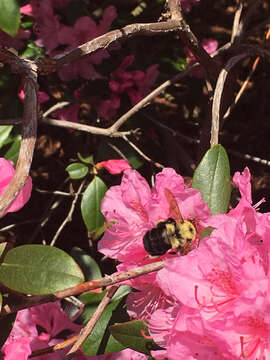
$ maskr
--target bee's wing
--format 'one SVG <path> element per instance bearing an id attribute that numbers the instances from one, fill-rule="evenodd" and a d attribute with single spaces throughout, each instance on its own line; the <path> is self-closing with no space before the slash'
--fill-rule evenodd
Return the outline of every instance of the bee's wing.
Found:
<path id="1" fill-rule="evenodd" d="M 176 200 L 174 196 L 171 191 L 167 188 L 164 189 L 166 190 L 164 190 L 167 201 L 169 205 L 170 214 L 174 220 L 182 222 L 184 221 L 179 208 Z"/>

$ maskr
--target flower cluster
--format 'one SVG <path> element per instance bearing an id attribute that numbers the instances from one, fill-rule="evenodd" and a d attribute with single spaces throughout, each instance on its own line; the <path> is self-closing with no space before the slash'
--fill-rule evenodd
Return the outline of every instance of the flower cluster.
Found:
<path id="1" fill-rule="evenodd" d="M 122 262 L 118 267 L 119 271 L 155 260 L 148 257 L 143 246 L 143 235 L 161 220 L 166 220 L 170 215 L 164 189 L 168 188 L 175 197 L 184 219 L 193 219 L 199 233 L 202 227 L 212 227 L 211 235 L 200 240 L 199 245 L 185 256 L 175 255 L 169 251 L 164 255 L 165 267 L 156 274 L 145 275 L 130 282 L 138 291 L 129 295 L 127 303 L 131 317 L 147 320 L 150 333 L 154 340 L 163 350 L 151 352 L 155 359 L 183 360 L 190 359 L 240 359 L 263 360 L 269 358 L 270 328 L 269 273 L 270 213 L 261 214 L 256 206 L 252 207 L 250 176 L 247 167 L 242 174 L 236 173 L 233 178 L 242 195 L 238 205 L 228 213 L 210 216 L 208 208 L 203 202 L 198 191 L 185 186 L 182 178 L 171 169 L 165 169 L 157 175 L 154 187 L 150 189 L 147 183 L 136 171 L 126 169 L 121 185 L 110 188 L 102 202 L 102 209 L 107 221 L 113 224 L 107 230 L 100 244 L 101 252 Z"/>
<path id="2" fill-rule="evenodd" d="M 14 326 L 7 340 L 4 345 L 2 350 L 4 354 L 4 360 L 27 360 L 33 351 L 43 349 L 57 344 L 63 341 L 62 336 L 65 332 L 70 337 L 79 333 L 81 326 L 74 323 L 63 311 L 59 302 L 40 305 L 29 309 L 22 310 L 18 312 Z M 97 356 L 87 356 L 80 352 L 76 353 L 75 360 L 147 360 L 146 356 L 130 349 L 127 349 L 117 353 Z M 64 348 L 53 353 L 41 355 L 36 357 L 37 360 L 62 360 L 69 349 Z"/>
<path id="3" fill-rule="evenodd" d="M 111 119 L 116 113 L 120 105 L 121 100 L 120 95 L 126 92 L 133 106 L 134 105 L 144 98 L 150 91 L 151 87 L 153 86 L 158 75 L 157 64 L 150 66 L 145 72 L 138 70 L 128 71 L 127 69 L 134 61 L 134 56 L 130 55 L 125 58 L 122 62 L 119 68 L 112 72 L 110 76 L 109 86 L 111 93 L 110 98 L 102 101 L 99 106 L 97 111 L 99 116 L 104 119 L 107 120 Z"/>

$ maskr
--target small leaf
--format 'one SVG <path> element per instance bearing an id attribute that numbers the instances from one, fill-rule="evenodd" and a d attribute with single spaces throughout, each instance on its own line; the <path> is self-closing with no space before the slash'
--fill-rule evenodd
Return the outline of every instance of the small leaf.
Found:
<path id="1" fill-rule="evenodd" d="M 212 214 L 223 213 L 227 212 L 230 200 L 231 189 L 230 176 L 230 167 L 227 154 L 224 148 L 220 145 L 215 145 L 209 150 L 208 150 L 195 171 L 192 183 L 192 187 L 200 190 L 203 199 L 208 205 Z"/>
<path id="2" fill-rule="evenodd" d="M 88 156 L 84 157 L 78 152 L 77 155 L 79 159 L 80 160 L 85 163 L 89 164 L 94 165 L 93 155 Z"/>
<path id="3" fill-rule="evenodd" d="M 0 330 L 1 328 L 0 335 L 0 348 L 2 348 L 2 347 L 6 341 L 11 331 L 16 317 L 16 313 L 12 313 L 0 319 Z"/>
<path id="4" fill-rule="evenodd" d="M 20 23 L 20 9 L 18 5 L 16 0 L 0 0 L 0 29 L 1 29 L 8 34 L 13 37 L 17 35 Z"/>
<path id="5" fill-rule="evenodd" d="M 149 335 L 147 328 L 141 320 L 134 320 L 136 321 L 131 321 L 124 323 L 117 324 L 110 326 L 110 330 L 111 334 L 115 337 L 115 339 L 125 346 L 130 348 L 136 351 L 143 353 L 147 355 L 151 355 L 150 352 L 151 350 L 158 349 L 158 346 L 150 339 L 142 335 Z"/>
<path id="6" fill-rule="evenodd" d="M 94 231 L 102 226 L 104 222 L 104 218 L 100 210 L 101 201 L 105 194 L 107 190 L 107 188 L 103 181 L 99 177 L 95 176 L 91 183 L 87 187 L 82 197 L 81 206 L 81 211 L 84 222 L 87 228 L 90 232 L 94 232 Z"/>
<path id="7" fill-rule="evenodd" d="M 85 281 L 88 281 L 101 278 L 102 274 L 98 265 L 94 259 L 89 255 L 81 249 L 78 247 L 74 247 L 71 251 L 71 255 L 79 265 L 83 272 L 85 277 Z"/>
<path id="8" fill-rule="evenodd" d="M 68 172 L 71 179 L 79 179 L 84 178 L 87 174 L 89 170 L 87 165 L 86 165 L 82 163 L 77 162 L 71 164 L 66 167 L 66 171 Z"/>
<path id="9" fill-rule="evenodd" d="M 47 294 L 62 290 L 76 285 L 84 281 L 83 275 L 80 269 L 73 259 L 65 252 L 55 247 L 40 245 L 24 245 L 15 248 L 9 251 L 0 267 L 0 281 L 8 288 L 22 293 L 35 295 L 40 294 Z"/>

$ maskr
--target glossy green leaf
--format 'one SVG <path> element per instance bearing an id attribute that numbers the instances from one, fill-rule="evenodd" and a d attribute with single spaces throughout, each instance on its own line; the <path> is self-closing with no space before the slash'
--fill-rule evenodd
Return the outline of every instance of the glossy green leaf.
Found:
<path id="1" fill-rule="evenodd" d="M 227 154 L 224 148 L 220 145 L 215 145 L 209 150 L 207 152 L 196 169 L 193 176 L 192 187 L 200 190 L 203 199 L 208 205 L 212 214 L 223 213 L 227 212 L 230 200 L 231 189 L 230 174 L 230 167 Z"/>
<path id="2" fill-rule="evenodd" d="M 115 337 L 115 339 L 125 346 L 130 348 L 136 351 L 149 355 L 151 350 L 158 349 L 158 346 L 150 339 L 145 337 L 144 335 L 149 335 L 147 328 L 141 320 L 134 320 L 136 321 L 131 321 L 124 323 L 117 324 L 110 326 L 110 330 L 111 334 Z"/>
<path id="3" fill-rule="evenodd" d="M 11 36 L 15 37 L 17 35 L 20 23 L 20 9 L 16 0 L 0 0 L 0 29 L 1 29 L 5 32 Z"/>
<path id="4" fill-rule="evenodd" d="M 62 290 L 76 285 L 84 281 L 83 274 L 73 258 L 63 251 L 55 247 L 40 245 L 24 245 L 15 248 L 9 251 L 0 267 L 0 281 L 8 288 L 20 292 L 28 294 L 47 294 Z"/>
<path id="5" fill-rule="evenodd" d="M 12 130 L 13 126 L 7 125 L 9 126 L 0 126 L 0 148 L 6 144 L 6 142 L 8 139 Z"/>
<path id="6" fill-rule="evenodd" d="M 102 274 L 98 265 L 94 259 L 84 251 L 78 247 L 74 247 L 71 251 L 71 255 L 82 270 L 84 274 L 85 280 L 88 281 L 101 278 Z"/>
<path id="7" fill-rule="evenodd" d="M 0 330 L 1 328 L 0 335 L 0 348 L 2 348 L 2 347 L 6 341 L 11 331 L 16 317 L 16 313 L 12 313 L 0 319 Z"/>
<path id="8" fill-rule="evenodd" d="M 82 197 L 81 206 L 81 211 L 84 222 L 87 228 L 90 232 L 94 232 L 94 231 L 102 226 L 104 222 L 104 218 L 100 210 L 101 201 L 105 194 L 107 190 L 107 188 L 103 181 L 98 177 L 96 175 L 86 189 Z"/>
<path id="9" fill-rule="evenodd" d="M 101 317 L 94 328 L 92 332 L 83 344 L 82 349 L 85 354 L 90 355 L 96 355 L 101 353 L 105 353 L 114 352 L 122 350 L 125 347 L 116 340 L 111 338 L 108 327 L 111 324 L 113 312 L 117 314 L 117 319 L 121 318 L 121 315 L 119 313 L 119 305 L 121 308 L 121 301 L 131 290 L 131 288 L 127 286 L 121 286 L 117 291 L 109 305 L 106 308 Z M 86 324 L 93 314 L 106 293 L 106 290 L 102 293 L 90 293 L 84 294 L 80 296 L 80 300 L 84 302 L 85 306 L 82 314 L 79 319 L 84 324 Z"/>
<path id="10" fill-rule="evenodd" d="M 82 163 L 77 162 L 71 164 L 66 167 L 66 171 L 68 172 L 71 179 L 79 179 L 84 178 L 87 174 L 89 170 L 87 165 L 86 165 Z"/>
<path id="11" fill-rule="evenodd" d="M 77 155 L 79 159 L 80 160 L 85 163 L 89 164 L 94 165 L 93 155 L 87 156 L 86 157 L 82 156 L 78 151 Z"/>

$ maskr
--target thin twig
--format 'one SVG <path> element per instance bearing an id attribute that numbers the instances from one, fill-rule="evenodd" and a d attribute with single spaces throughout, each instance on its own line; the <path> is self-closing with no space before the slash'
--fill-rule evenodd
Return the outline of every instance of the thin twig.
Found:
<path id="1" fill-rule="evenodd" d="M 231 43 L 235 43 L 233 42 L 240 37 L 242 30 L 242 23 L 240 23 L 240 20 L 243 8 L 243 0 L 238 0 L 238 6 L 235 12 L 233 25 L 232 30 L 231 39 Z"/>
<path id="2" fill-rule="evenodd" d="M 106 49 L 111 44 L 120 40 L 126 40 L 131 37 L 143 35 L 153 36 L 158 34 L 162 34 L 178 30 L 182 26 L 178 20 L 169 20 L 161 22 L 140 24 L 140 23 L 131 24 L 126 26 L 121 29 L 114 30 L 100 36 L 69 51 L 63 53 L 52 58 L 38 59 L 36 62 L 40 73 L 45 75 L 58 70 L 63 67 L 63 65 L 72 63 L 74 61 L 91 54 L 100 49 Z"/>
<path id="3" fill-rule="evenodd" d="M 66 225 L 66 224 L 72 220 L 72 216 L 75 209 L 75 206 L 84 186 L 84 185 L 86 181 L 85 178 L 81 183 L 75 195 L 73 200 L 69 211 L 66 217 L 58 229 L 52 240 L 50 244 L 50 246 L 54 246 L 57 239 Z"/>
<path id="4" fill-rule="evenodd" d="M 52 213 L 62 202 L 64 199 L 64 197 L 62 197 L 59 199 L 58 199 L 55 201 L 56 194 L 53 194 L 53 195 L 50 199 L 40 219 L 40 222 L 36 228 L 33 232 L 32 235 L 29 240 L 28 243 L 32 243 L 41 230 L 49 220 Z M 69 177 L 64 180 L 64 182 L 60 185 L 60 189 L 63 188 L 65 184 L 69 181 Z"/>
<path id="5" fill-rule="evenodd" d="M 42 117 L 41 122 L 46 124 L 60 127 L 64 127 L 64 128 L 87 132 L 96 135 L 100 135 L 114 137 L 122 137 L 126 135 L 130 135 L 137 131 L 137 129 L 135 130 L 126 131 L 120 132 L 116 130 L 115 131 L 115 126 L 112 126 L 108 128 L 101 128 L 93 126 L 78 123 L 62 120 L 53 119 L 49 118 L 43 118 Z"/>
<path id="6" fill-rule="evenodd" d="M 81 346 L 86 339 L 91 333 L 104 311 L 107 306 L 116 292 L 118 290 L 119 286 L 112 286 L 99 304 L 95 312 L 87 324 L 81 331 L 78 338 L 75 343 L 70 350 L 66 355 L 64 359 L 68 360 L 73 358 L 78 350 L 79 350 Z"/>
<path id="7" fill-rule="evenodd" d="M 151 163 L 157 167 L 160 168 L 164 168 L 164 166 L 163 165 L 159 163 L 154 161 L 145 154 L 133 143 L 125 136 L 123 136 L 123 138 L 137 153 L 147 161 Z"/>
<path id="8" fill-rule="evenodd" d="M 236 96 L 234 101 L 227 110 L 224 116 L 223 117 L 221 124 L 221 127 L 223 127 L 224 123 L 229 116 L 236 105 L 240 99 L 244 92 L 247 86 L 257 67 L 260 61 L 260 57 L 257 57 L 253 63 L 252 67 L 247 77 L 243 83 L 239 91 Z M 266 39 L 268 40 L 270 37 L 270 28 L 269 28 L 266 34 Z"/>
<path id="9" fill-rule="evenodd" d="M 52 106 L 47 110 L 43 113 L 43 118 L 46 118 L 47 117 L 53 112 L 63 108 L 64 107 L 69 105 L 70 103 L 71 102 L 64 101 L 63 102 L 59 102 Z"/>
<path id="10" fill-rule="evenodd" d="M 164 261 L 159 261 L 131 269 L 127 271 L 115 273 L 111 275 L 108 275 L 100 279 L 90 281 L 82 283 L 70 288 L 51 294 L 45 295 L 27 296 L 23 297 L 22 295 L 17 304 L 7 304 L 2 307 L 0 314 L 0 318 L 23 309 L 38 305 L 45 303 L 57 301 L 62 299 L 66 297 L 78 295 L 83 293 L 89 291 L 115 284 L 153 272 L 162 269 L 164 265 Z"/>
<path id="11" fill-rule="evenodd" d="M 211 134 L 211 138 L 210 143 L 211 147 L 217 144 L 218 144 L 219 129 L 220 117 L 220 112 L 221 100 L 224 88 L 224 85 L 227 78 L 229 72 L 233 66 L 246 57 L 250 55 L 246 54 L 242 54 L 233 57 L 227 62 L 225 66 L 220 73 L 216 86 L 214 94 L 213 102 L 212 107 L 212 119 Z"/>
<path id="12" fill-rule="evenodd" d="M 247 154 L 243 154 L 233 150 L 229 149 L 228 148 L 228 152 L 233 155 L 235 156 L 243 159 L 252 161 L 266 166 L 270 167 L 270 160 L 263 159 L 258 157 Z"/>

